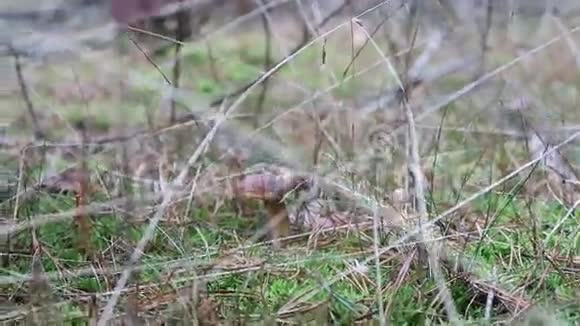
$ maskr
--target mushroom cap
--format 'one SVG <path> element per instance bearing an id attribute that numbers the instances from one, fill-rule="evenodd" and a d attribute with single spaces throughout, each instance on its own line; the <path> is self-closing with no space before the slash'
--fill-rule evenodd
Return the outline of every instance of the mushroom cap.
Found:
<path id="1" fill-rule="evenodd" d="M 308 188 L 308 181 L 306 177 L 288 173 L 276 174 L 270 171 L 263 171 L 260 173 L 256 173 L 244 176 L 236 182 L 235 187 L 236 194 L 240 197 L 250 199 L 255 199 L 267 201 L 281 201 L 286 194 L 294 190 L 302 190 Z"/>
<path id="2" fill-rule="evenodd" d="M 71 167 L 61 172 L 46 179 L 40 184 L 40 188 L 52 193 L 69 193 L 76 194 L 80 193 L 82 184 L 84 182 L 90 182 L 90 175 L 88 171 L 79 167 Z"/>

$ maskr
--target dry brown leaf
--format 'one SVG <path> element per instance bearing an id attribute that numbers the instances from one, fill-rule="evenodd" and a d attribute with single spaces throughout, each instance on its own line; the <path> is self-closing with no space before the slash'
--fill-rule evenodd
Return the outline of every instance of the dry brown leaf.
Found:
<path id="1" fill-rule="evenodd" d="M 301 205 L 295 213 L 291 217 L 292 222 L 310 230 L 318 230 L 350 225 L 353 221 L 353 215 L 346 212 L 342 212 L 332 209 L 326 201 L 316 198 L 318 199 L 311 200 Z"/>
<path id="2" fill-rule="evenodd" d="M 219 315 L 219 304 L 215 302 L 212 298 L 206 297 L 200 299 L 200 302 L 197 308 L 197 318 L 200 325 L 221 325 Z"/>

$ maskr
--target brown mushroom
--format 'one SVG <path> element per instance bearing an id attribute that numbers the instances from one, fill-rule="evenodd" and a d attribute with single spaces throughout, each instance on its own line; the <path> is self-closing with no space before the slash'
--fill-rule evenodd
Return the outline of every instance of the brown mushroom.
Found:
<path id="1" fill-rule="evenodd" d="M 290 224 L 288 212 L 284 199 L 291 191 L 304 190 L 309 186 L 306 178 L 281 169 L 273 170 L 268 170 L 264 169 L 255 173 L 239 177 L 233 184 L 234 197 L 244 200 L 259 200 L 263 201 L 268 213 L 268 222 L 267 226 L 275 245 L 280 246 L 280 238 L 287 237 L 290 233 Z"/>
<path id="2" fill-rule="evenodd" d="M 59 173 L 49 177 L 39 184 L 39 188 L 50 193 L 61 193 L 78 195 L 81 191 L 82 186 L 89 183 L 89 173 L 85 169 L 78 167 L 71 167 Z"/>
<path id="3" fill-rule="evenodd" d="M 88 257 L 92 253 L 90 241 L 91 235 L 91 222 L 86 212 L 87 199 L 88 193 L 94 190 L 90 183 L 90 175 L 85 166 L 80 167 L 72 167 L 46 179 L 44 182 L 40 183 L 38 188 L 51 193 L 60 193 L 74 196 L 77 210 L 74 216 L 74 220 L 77 225 L 79 233 L 79 242 L 80 250 Z"/>

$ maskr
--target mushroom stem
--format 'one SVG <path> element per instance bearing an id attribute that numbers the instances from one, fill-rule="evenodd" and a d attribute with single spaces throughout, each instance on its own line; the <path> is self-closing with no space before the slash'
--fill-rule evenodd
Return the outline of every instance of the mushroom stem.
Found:
<path id="1" fill-rule="evenodd" d="M 274 246 L 281 247 L 281 243 L 280 239 L 289 236 L 290 232 L 290 223 L 287 209 L 284 203 L 276 201 L 265 201 L 265 206 L 268 212 L 268 221 L 267 226 L 273 241 Z"/>

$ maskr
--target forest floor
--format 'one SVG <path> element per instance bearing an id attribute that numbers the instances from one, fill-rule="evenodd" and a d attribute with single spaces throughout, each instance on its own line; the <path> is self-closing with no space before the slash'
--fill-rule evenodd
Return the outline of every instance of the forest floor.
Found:
<path id="1" fill-rule="evenodd" d="M 13 68 L 9 89 L 0 101 L 1 172 L 11 186 L 2 205 L 0 241 L 0 321 L 14 322 L 79 324 L 106 316 L 108 304 L 118 299 L 112 317 L 129 323 L 187 321 L 194 323 L 377 324 L 384 319 L 395 325 L 448 324 L 455 318 L 462 324 L 580 324 L 580 185 L 536 157 L 525 129 L 518 130 L 505 115 L 508 103 L 526 96 L 533 104 L 529 110 L 516 110 L 532 129 L 549 135 L 552 146 L 564 142 L 557 157 L 565 157 L 570 171 L 580 171 L 579 129 L 580 39 L 573 21 L 549 19 L 531 32 L 491 25 L 483 64 L 477 59 L 480 35 L 459 27 L 441 41 L 424 26 L 412 44 L 400 23 L 363 16 L 357 21 L 336 19 L 320 30 L 321 36 L 295 55 L 266 82 L 251 88 L 246 99 L 238 103 L 235 96 L 211 107 L 210 103 L 260 77 L 267 67 L 288 56 L 301 37 L 301 29 L 277 16 L 269 40 L 258 15 L 248 26 L 234 25 L 205 39 L 187 43 L 180 49 L 179 92 L 173 94 L 168 86 L 175 83 L 174 44 L 165 41 L 145 42 L 136 31 L 121 35 L 115 48 L 83 53 L 80 57 L 34 62 L 19 58 L 21 79 Z M 270 216 L 260 200 L 240 201 L 222 188 L 211 188 L 242 165 L 261 163 L 286 167 L 291 174 L 309 174 L 341 186 L 363 207 L 394 206 L 410 221 L 415 216 L 407 194 L 410 122 L 397 96 L 398 81 L 394 69 L 405 83 L 420 75 L 416 86 L 408 85 L 408 104 L 415 113 L 421 169 L 425 175 L 427 220 L 437 221 L 438 235 L 431 243 L 400 245 L 409 225 L 395 232 L 377 223 L 377 216 L 358 226 L 336 223 L 322 232 L 294 216 L 290 235 L 279 248 L 262 232 Z M 361 214 L 356 208 L 326 198 L 317 211 L 307 211 L 312 220 L 329 221 L 331 215 L 347 216 Z M 429 265 L 421 251 L 438 243 L 461 255 L 456 264 Z M 305 215 L 300 197 L 287 199 L 291 216 Z M 231 115 L 206 146 L 203 140 L 226 113 Z M 172 181 L 186 170 L 185 190 L 174 190 Z M 194 120 L 171 119 L 172 105 L 180 118 L 192 112 Z M 417 63 L 431 48 L 436 48 L 425 66 Z M 151 51 L 158 45 L 171 45 L 163 53 Z M 122 279 L 131 267 L 131 278 Z"/>

